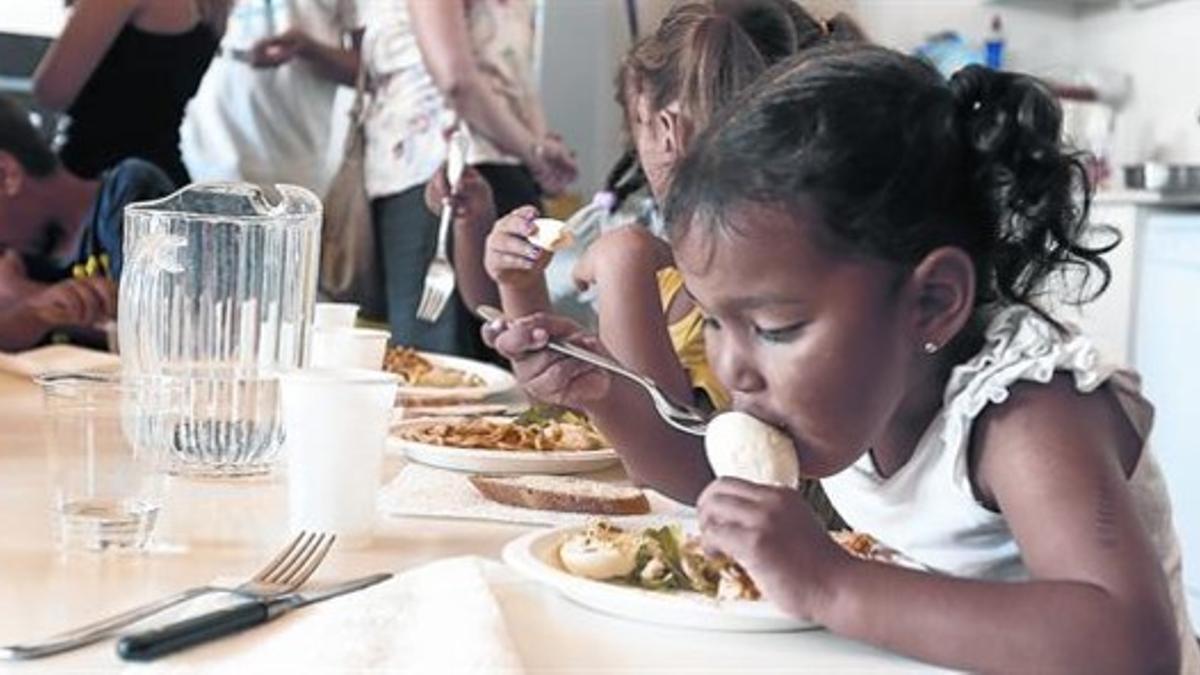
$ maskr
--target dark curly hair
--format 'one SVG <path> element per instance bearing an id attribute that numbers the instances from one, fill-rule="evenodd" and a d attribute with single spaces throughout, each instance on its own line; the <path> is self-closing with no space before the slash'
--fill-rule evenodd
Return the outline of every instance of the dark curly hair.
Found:
<path id="1" fill-rule="evenodd" d="M 1049 90 L 1034 77 L 970 66 L 946 81 L 928 64 L 888 49 L 863 45 L 832 46 L 811 50 L 774 68 L 719 115 L 693 146 L 677 172 L 664 214 L 676 239 L 696 227 L 739 228 L 727 218 L 740 204 L 757 203 L 789 208 L 815 205 L 835 251 L 850 255 L 868 255 L 911 267 L 936 247 L 955 246 L 969 254 L 977 272 L 976 308 L 1021 302 L 1050 318 L 1034 301 L 1051 272 L 1071 265 L 1087 277 L 1098 270 L 1103 282 L 1086 299 L 1082 290 L 1076 301 L 1090 300 L 1106 288 L 1111 273 L 1101 255 L 1115 246 L 1116 240 L 1094 249 L 1080 242 L 1086 228 L 1091 189 L 1080 157 L 1061 148 L 1062 110 Z"/>

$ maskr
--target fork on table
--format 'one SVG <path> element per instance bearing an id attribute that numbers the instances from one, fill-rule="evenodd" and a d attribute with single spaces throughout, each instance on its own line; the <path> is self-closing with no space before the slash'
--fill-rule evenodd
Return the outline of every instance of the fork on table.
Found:
<path id="1" fill-rule="evenodd" d="M 256 600 L 269 599 L 295 591 L 309 579 L 326 557 L 336 538 L 334 534 L 301 532 L 256 574 L 237 586 L 205 585 L 187 589 L 161 599 L 41 641 L 19 645 L 0 646 L 0 661 L 34 659 L 67 651 L 91 644 L 116 634 L 119 630 L 165 610 L 206 594 L 225 592 Z"/>

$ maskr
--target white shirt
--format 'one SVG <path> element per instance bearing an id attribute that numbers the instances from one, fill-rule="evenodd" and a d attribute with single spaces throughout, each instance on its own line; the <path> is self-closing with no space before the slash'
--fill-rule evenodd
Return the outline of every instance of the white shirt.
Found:
<path id="1" fill-rule="evenodd" d="M 1018 546 L 1003 516 L 981 505 L 975 498 L 969 477 L 968 454 L 972 423 L 987 405 L 1007 401 L 1010 386 L 1020 381 L 1048 383 L 1057 371 L 1072 374 L 1077 391 L 1087 394 L 1108 383 L 1141 439 L 1148 439 L 1154 408 L 1140 395 L 1138 376 L 1101 360 L 1100 353 L 1091 341 L 1075 332 L 1065 337 L 1028 307 L 1014 306 L 999 312 L 986 331 L 986 346 L 973 359 L 954 368 L 945 390 L 942 409 L 919 441 L 910 460 L 889 478 L 880 477 L 869 454 L 839 474 L 821 481 L 825 492 L 841 516 L 856 530 L 866 532 L 926 565 L 956 576 L 994 580 L 1016 580 L 1028 577 Z M 1193 637 L 1183 592 L 1181 553 L 1172 522 L 1170 502 L 1161 472 L 1149 447 L 1145 446 L 1129 482 L 1137 509 L 1149 533 L 1168 580 L 1183 650 L 1183 673 L 1200 675 L 1200 652 Z"/>
<path id="2" fill-rule="evenodd" d="M 232 8 L 219 55 L 213 62 L 188 107 L 181 131 L 181 148 L 185 164 L 195 180 L 237 180 L 288 183 L 304 186 L 323 196 L 336 164 L 325 160 L 331 148 L 331 118 L 339 85 L 317 74 L 302 58 L 276 68 L 258 69 L 235 57 L 264 38 L 298 27 L 323 45 L 341 45 L 345 36 L 359 27 L 356 0 L 238 0 Z M 332 150 L 340 156 L 340 143 Z"/>
<path id="3" fill-rule="evenodd" d="M 364 10 L 367 28 L 362 46 L 373 93 L 366 112 L 366 147 L 365 168 L 367 193 L 373 198 L 392 195 L 427 182 L 447 156 L 447 133 L 458 119 L 438 90 L 422 58 L 408 12 L 408 0 L 368 0 Z M 466 2 L 471 48 L 488 83 L 510 106 L 515 115 L 530 125 L 531 106 L 537 105 L 534 91 L 535 9 L 532 0 L 437 0 L 441 2 Z M 467 159 L 472 166 L 482 163 L 517 164 L 519 160 L 500 151 L 480 133 L 472 130 L 472 147 Z"/>

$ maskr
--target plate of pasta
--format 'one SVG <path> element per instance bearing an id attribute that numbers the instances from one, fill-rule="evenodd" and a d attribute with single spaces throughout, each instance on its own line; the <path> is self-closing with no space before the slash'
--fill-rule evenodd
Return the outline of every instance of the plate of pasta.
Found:
<path id="1" fill-rule="evenodd" d="M 492 364 L 460 357 L 419 351 L 409 347 L 395 346 L 388 349 L 384 358 L 384 370 L 397 375 L 402 379 L 398 390 L 398 400 L 407 403 L 453 402 L 473 401 L 513 391 L 518 384 L 512 374 Z"/>
<path id="2" fill-rule="evenodd" d="M 535 407 L 518 416 L 433 417 L 405 420 L 393 425 L 388 442 L 389 450 L 404 453 L 411 460 L 436 467 L 477 473 L 510 474 L 540 473 L 563 474 L 599 470 L 619 462 L 618 454 L 585 417 L 574 412 Z"/>

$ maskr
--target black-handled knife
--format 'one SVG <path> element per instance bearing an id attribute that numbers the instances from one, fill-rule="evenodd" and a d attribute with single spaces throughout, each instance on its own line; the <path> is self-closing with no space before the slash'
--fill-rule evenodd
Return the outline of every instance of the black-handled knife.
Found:
<path id="1" fill-rule="evenodd" d="M 369 587 L 392 577 L 392 573 L 380 573 L 344 582 L 325 589 L 287 595 L 272 599 L 247 602 L 228 608 L 214 611 L 158 628 L 124 636 L 117 641 L 117 654 L 123 659 L 133 661 L 147 661 L 265 623 L 298 608 Z"/>

